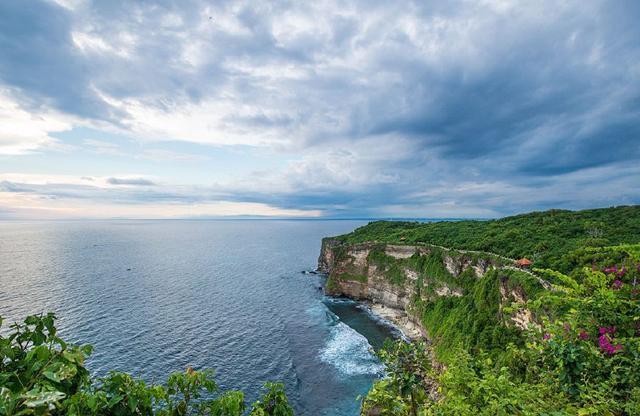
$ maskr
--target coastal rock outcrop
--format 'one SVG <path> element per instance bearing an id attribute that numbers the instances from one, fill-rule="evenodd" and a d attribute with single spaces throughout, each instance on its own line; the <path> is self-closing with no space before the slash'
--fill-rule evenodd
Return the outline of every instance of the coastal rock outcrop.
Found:
<path id="1" fill-rule="evenodd" d="M 515 303 L 524 304 L 527 300 L 527 294 L 519 279 L 529 277 L 513 268 L 510 259 L 485 253 L 460 251 L 437 246 L 390 244 L 371 242 L 349 244 L 335 238 L 324 238 L 318 263 L 318 269 L 328 275 L 325 291 L 330 296 L 342 296 L 371 303 L 373 311 L 387 310 L 384 317 L 405 328 L 411 327 L 413 335 L 418 332 L 425 336 L 428 332 L 421 320 L 421 308 L 440 298 L 461 298 L 465 296 L 478 296 L 476 287 L 481 278 L 491 271 L 491 278 L 497 279 L 496 287 L 498 308 L 501 315 L 506 307 Z M 504 323 L 522 329 L 533 322 L 533 316 L 527 309 L 516 307 L 517 311 L 504 316 Z"/>

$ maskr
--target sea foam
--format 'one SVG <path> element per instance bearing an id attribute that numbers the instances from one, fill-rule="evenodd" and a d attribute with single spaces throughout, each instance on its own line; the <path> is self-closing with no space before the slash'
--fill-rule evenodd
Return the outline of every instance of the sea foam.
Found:
<path id="1" fill-rule="evenodd" d="M 331 333 L 326 345 L 321 352 L 320 359 L 324 362 L 333 365 L 341 374 L 349 376 L 371 374 L 382 374 L 384 370 L 384 366 L 378 360 L 373 353 L 373 349 L 365 337 L 347 325 L 341 322 L 337 322 L 331 329 Z"/>

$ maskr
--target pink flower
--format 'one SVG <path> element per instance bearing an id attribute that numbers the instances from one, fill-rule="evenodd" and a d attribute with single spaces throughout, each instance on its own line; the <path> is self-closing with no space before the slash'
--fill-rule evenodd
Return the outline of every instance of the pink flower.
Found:
<path id="1" fill-rule="evenodd" d="M 622 288 L 623 284 L 623 282 L 619 280 L 615 280 L 613 283 L 612 287 L 614 290 L 618 290 Z"/>
<path id="2" fill-rule="evenodd" d="M 620 344 L 615 345 L 615 346 L 611 344 L 611 342 L 609 338 L 605 333 L 598 338 L 600 348 L 601 350 L 609 355 L 612 355 L 623 350 L 623 346 Z"/>
<path id="3" fill-rule="evenodd" d="M 589 339 L 589 335 L 585 330 L 581 330 L 579 334 L 579 338 L 582 340 L 587 340 Z"/>
<path id="4" fill-rule="evenodd" d="M 610 327 L 600 327 L 599 329 L 599 333 L 602 335 L 610 334 L 614 334 L 616 331 L 615 325 Z"/>
<path id="5" fill-rule="evenodd" d="M 548 333 L 545 333 L 542 338 L 544 340 L 549 340 L 551 337 L 552 336 Z"/>

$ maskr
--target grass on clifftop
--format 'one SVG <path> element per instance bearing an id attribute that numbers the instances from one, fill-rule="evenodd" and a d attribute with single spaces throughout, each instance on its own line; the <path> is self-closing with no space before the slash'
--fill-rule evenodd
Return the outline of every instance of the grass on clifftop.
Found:
<path id="1" fill-rule="evenodd" d="M 426 243 L 464 250 L 474 250 L 490 252 L 513 258 L 527 257 L 534 261 L 534 266 L 554 269 L 567 272 L 572 269 L 570 254 L 579 249 L 587 247 L 600 247 L 628 243 L 640 243 L 640 206 L 622 206 L 618 207 L 578 211 L 556 210 L 537 212 L 484 221 L 477 220 L 445 221 L 429 223 L 411 222 L 377 221 L 357 229 L 351 233 L 337 237 L 341 241 L 348 243 L 360 243 L 368 241 L 407 244 Z"/>

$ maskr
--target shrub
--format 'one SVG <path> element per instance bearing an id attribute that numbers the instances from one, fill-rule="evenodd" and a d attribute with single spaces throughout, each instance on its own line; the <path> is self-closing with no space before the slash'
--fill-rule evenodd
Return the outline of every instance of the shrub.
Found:
<path id="1" fill-rule="evenodd" d="M 0 415 L 66 415 L 77 416 L 138 415 L 177 416 L 188 415 L 239 416 L 244 414 L 246 407 L 243 393 L 238 391 L 221 392 L 214 380 L 212 370 L 196 371 L 188 367 L 184 373 L 174 373 L 170 375 L 165 385 L 150 385 L 125 373 L 112 371 L 107 376 L 93 381 L 84 365 L 85 360 L 92 352 L 92 347 L 70 345 L 57 336 L 54 314 L 28 316 L 22 324 L 12 324 L 10 333 L 6 337 L 0 336 Z M 289 416 L 293 414 L 281 384 L 268 383 L 266 394 L 252 406 L 251 416 Z"/>

